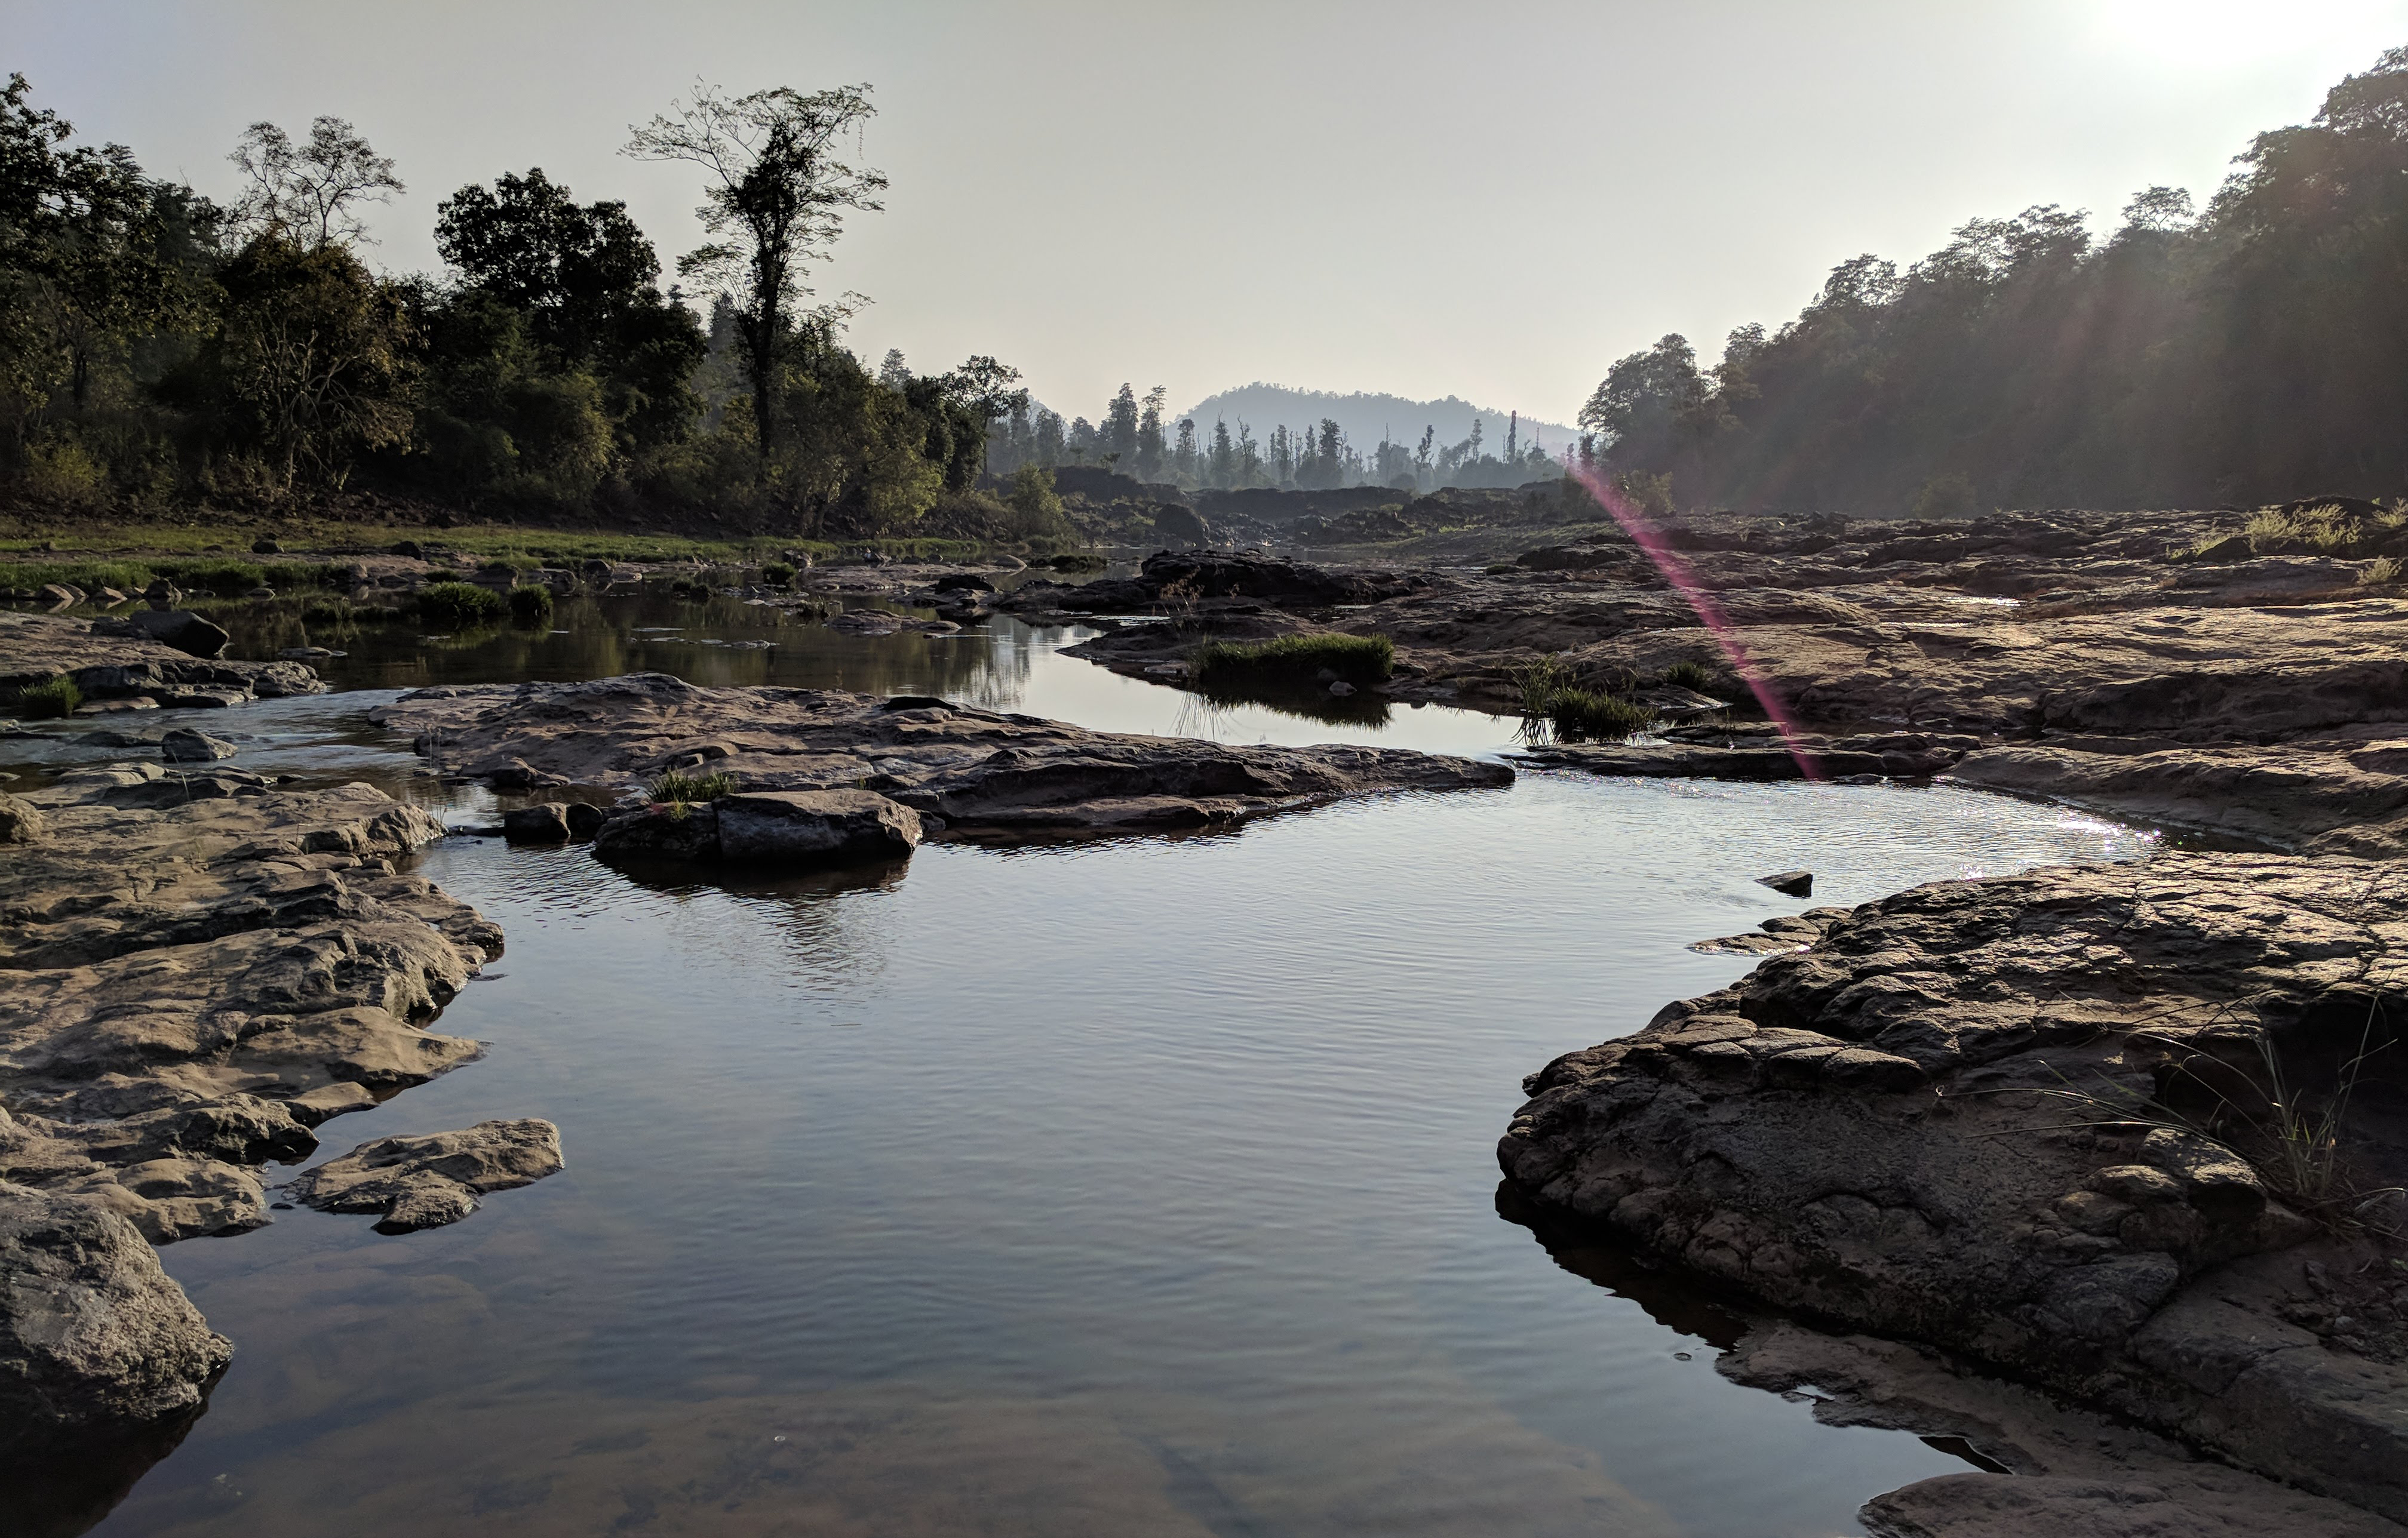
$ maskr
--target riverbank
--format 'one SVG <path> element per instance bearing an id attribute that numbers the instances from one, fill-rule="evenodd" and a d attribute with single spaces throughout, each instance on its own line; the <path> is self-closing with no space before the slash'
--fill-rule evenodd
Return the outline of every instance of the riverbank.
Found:
<path id="1" fill-rule="evenodd" d="M 841 792 L 885 799 L 919 818 L 927 842 L 1061 843 L 1065 834 L 1179 828 L 1210 831 L 1270 813 L 1385 790 L 1503 785 L 1512 776 L 1502 765 L 1418 759 L 1388 749 L 1262 748 L 1096 732 L 959 701 L 781 688 L 707 689 L 659 676 L 561 684 L 442 687 L 384 707 L 387 724 L 423 739 L 426 761 L 441 773 L 504 788 L 513 802 L 562 797 L 602 809 L 665 775 L 730 774 L 732 791 L 777 796 Z M 1913 783 L 1961 759 L 1971 733 L 1895 732 L 1826 736 L 1825 756 L 1863 755 L 1851 771 Z M 963 581 L 938 589 L 938 578 L 973 574 L 921 571 L 875 578 L 959 605 L 962 619 L 933 623 L 906 613 L 896 620 L 932 628 L 845 641 L 847 647 L 908 643 L 941 654 L 963 624 L 977 627 L 980 611 L 1011 599 Z M 1323 590 L 1372 607 L 1333 611 L 1358 617 L 1422 591 L 1408 578 L 1378 577 L 1392 596 L 1367 596 L 1354 586 Z M 1876 1042 L 1868 1047 L 1867 1083 L 1877 1091 L 1914 1057 Z M 293 791 L 230 779 L 236 792 L 206 798 L 214 805 Z M 543 1107 L 480 1106 L 479 1127 Z M 685 891 L 695 875 L 646 873 L 641 878 Z M 1278 606 L 1248 594 L 1204 598 L 1210 605 Z M 1225 952 L 1213 967 L 1253 967 L 1252 951 Z M 1787 755 L 1761 741 L 1742 751 L 1770 763 Z M 432 1207 L 452 1211 L 474 1203 L 437 1189 Z M 892 872 L 861 888 L 864 892 L 896 890 Z M 68 797 L 81 792 L 62 779 L 40 793 Z M 582 1146 L 573 1126 L 562 1139 L 572 1161 Z M 419 1210 L 388 1197 L 388 1218 Z M 1104 639 L 1164 627 L 1132 624 Z M 1283 583 L 1318 580 L 1292 567 Z M 796 634 L 822 634 L 821 627 L 797 619 Z M 1906 736 L 1925 738 L 1906 761 Z"/>

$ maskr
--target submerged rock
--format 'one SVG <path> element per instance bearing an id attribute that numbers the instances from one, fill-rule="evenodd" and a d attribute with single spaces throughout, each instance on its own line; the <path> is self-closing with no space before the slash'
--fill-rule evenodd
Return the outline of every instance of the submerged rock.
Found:
<path id="1" fill-rule="evenodd" d="M 298 1202 L 324 1212 L 381 1214 L 376 1232 L 397 1234 L 453 1223 L 476 1211 L 480 1194 L 528 1185 L 563 1168 L 558 1128 L 545 1119 L 490 1120 L 462 1131 L 378 1139 L 300 1175 L 287 1188 Z"/>

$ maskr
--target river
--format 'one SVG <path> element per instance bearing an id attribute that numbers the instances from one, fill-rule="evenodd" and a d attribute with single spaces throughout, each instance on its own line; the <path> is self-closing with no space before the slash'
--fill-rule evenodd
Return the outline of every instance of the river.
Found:
<path id="1" fill-rule="evenodd" d="M 1853 1532 L 1864 1499 L 1967 1462 L 1908 1433 L 1821 1425 L 1810 1399 L 1734 1386 L 1713 1371 L 1728 1322 L 1659 1276 L 1615 1289 L 1577 1275 L 1501 1212 L 1494 1148 L 1529 1073 L 1558 1053 L 1635 1030 L 1667 1001 L 1727 983 L 1752 963 L 1684 947 L 1806 905 L 1754 883 L 1764 871 L 1811 867 L 1818 903 L 1860 903 L 1925 880 L 2148 852 L 2151 837 L 2082 814 L 1946 788 L 1730 785 L 1526 773 L 1512 790 L 1360 800 L 1214 835 L 1009 849 L 928 846 L 899 873 L 642 884 L 568 849 L 446 839 L 416 868 L 503 925 L 509 949 L 436 1026 L 489 1044 L 481 1061 L 321 1130 L 328 1158 L 371 1137 L 537 1115 L 560 1124 L 567 1169 L 449 1228 L 388 1239 L 363 1218 L 284 1210 L 261 1232 L 169 1246 L 162 1260 L 237 1354 L 194 1430 L 95 1531 L 105 1535 L 743 1534 L 1674 1535 L 1806 1538 Z M 247 706 L 202 723 L 244 748 L 236 766 L 380 783 L 468 823 L 491 816 L 489 795 L 435 782 L 362 712 L 414 684 L 662 670 L 701 680 L 929 692 L 1096 727 L 1297 743 L 1349 739 L 1481 755 L 1512 748 L 1512 722 L 1434 705 L 1346 725 L 1197 703 L 1055 653 L 1074 634 L 1000 621 L 953 636 L 853 637 L 733 604 L 627 599 L 566 605 L 557 632 L 431 640 L 405 628 L 337 637 L 337 694 Z M 107 752 L 78 741 L 154 715 L 0 745 L 20 774 Z"/>

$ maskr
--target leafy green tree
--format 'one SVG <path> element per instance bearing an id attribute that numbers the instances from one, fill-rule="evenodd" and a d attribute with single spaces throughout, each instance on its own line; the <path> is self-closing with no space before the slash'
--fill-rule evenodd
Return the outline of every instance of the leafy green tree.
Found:
<path id="1" fill-rule="evenodd" d="M 987 355 L 974 355 L 940 380 L 943 396 L 979 424 L 980 475 L 986 473 L 989 443 L 995 423 L 1028 407 L 1030 392 L 1018 385 L 1022 373 Z"/>
<path id="2" fill-rule="evenodd" d="M 1164 420 L 1167 404 L 1167 388 L 1156 385 L 1143 398 L 1136 430 L 1134 454 L 1135 465 L 1140 479 L 1151 481 L 1158 478 L 1162 472 L 1166 452 Z"/>
<path id="3" fill-rule="evenodd" d="M 468 290 L 523 314 L 530 337 L 550 352 L 559 371 L 590 375 L 623 452 L 634 454 L 683 438 L 701 405 L 688 383 L 706 353 L 704 336 L 689 310 L 658 290 L 659 263 L 653 248 L 617 201 L 581 205 L 536 167 L 525 176 L 505 175 L 488 188 L 472 183 L 437 206 L 437 248 Z M 461 331 L 445 335 L 480 335 L 480 327 Z"/>
<path id="4" fill-rule="evenodd" d="M 205 253 L 218 218 L 215 209 L 188 190 L 150 181 L 123 145 L 67 147 L 73 127 L 52 111 L 31 107 L 26 78 L 13 74 L 0 94 L 0 389 L 15 407 L 8 414 L 21 439 L 62 382 L 75 413 L 87 407 L 95 359 L 152 334 L 187 332 L 199 322 L 206 298 Z"/>
<path id="5" fill-rule="evenodd" d="M 302 484 L 340 488 L 360 453 L 404 445 L 410 434 L 415 339 L 399 286 L 380 281 L 339 242 L 304 246 L 278 231 L 256 236 L 228 262 L 218 277 L 224 296 L 218 324 L 204 351 L 227 437 L 263 456 L 280 488 L 288 491 Z"/>
<path id="6" fill-rule="evenodd" d="M 874 113 L 866 84 L 806 93 L 780 87 L 730 100 L 715 88 L 701 87 L 673 113 L 634 129 L 624 152 L 638 159 L 685 161 L 703 168 L 707 180 L 700 218 L 715 240 L 680 259 L 681 274 L 734 292 L 760 452 L 767 458 L 775 449 L 781 363 L 798 330 L 828 329 L 851 308 L 824 306 L 805 317 L 796 314 L 799 301 L 813 294 L 801 279 L 805 263 L 826 259 L 847 211 L 878 211 L 886 178 L 838 157 L 845 138 L 857 136 Z"/>

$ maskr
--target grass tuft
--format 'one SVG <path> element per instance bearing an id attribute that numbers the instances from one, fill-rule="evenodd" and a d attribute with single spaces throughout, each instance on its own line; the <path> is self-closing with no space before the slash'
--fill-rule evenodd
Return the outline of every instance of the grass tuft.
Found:
<path id="1" fill-rule="evenodd" d="M 472 584 L 453 581 L 434 583 L 417 591 L 414 606 L 421 620 L 427 625 L 458 628 L 497 622 L 509 613 L 509 605 L 500 593 Z"/>
<path id="2" fill-rule="evenodd" d="M 2358 580 L 2360 584 L 2372 585 L 2388 584 L 2399 580 L 2403 569 L 2403 563 L 2396 557 L 2381 556 L 2371 561 L 2358 572 Z"/>
<path id="3" fill-rule="evenodd" d="M 1191 677 L 1199 689 L 1223 691 L 1246 687 L 1295 687 L 1322 682 L 1322 672 L 1360 688 L 1378 683 L 1390 676 L 1394 662 L 1394 645 L 1388 637 L 1321 634 L 1290 635 L 1258 643 L 1211 642 L 1199 648 L 1191 662 Z"/>
<path id="4" fill-rule="evenodd" d="M 62 675 L 22 690 L 19 694 L 17 708 L 22 716 L 29 719 L 62 719 L 71 716 L 83 700 L 79 691 L 71 677 Z"/>
<path id="5" fill-rule="evenodd" d="M 513 619 L 518 625 L 532 627 L 550 623 L 553 611 L 553 595 L 548 588 L 538 584 L 513 588 L 507 598 L 508 605 Z"/>
<path id="6" fill-rule="evenodd" d="M 1684 660 L 1672 664 L 1664 671 L 1662 683 L 1710 695 L 1720 696 L 1730 689 L 1730 680 L 1707 664 L 1692 660 Z"/>
<path id="7" fill-rule="evenodd" d="M 1647 706 L 1609 694 L 1576 689 L 1557 691 L 1544 714 L 1560 740 L 1625 739 L 1647 728 L 1655 722 L 1655 712 Z"/>
<path id="8" fill-rule="evenodd" d="M 716 771 L 703 775 L 690 775 L 678 771 L 666 771 L 646 785 L 646 795 L 651 802 L 681 806 L 712 802 L 740 789 L 736 777 L 728 773 Z"/>

